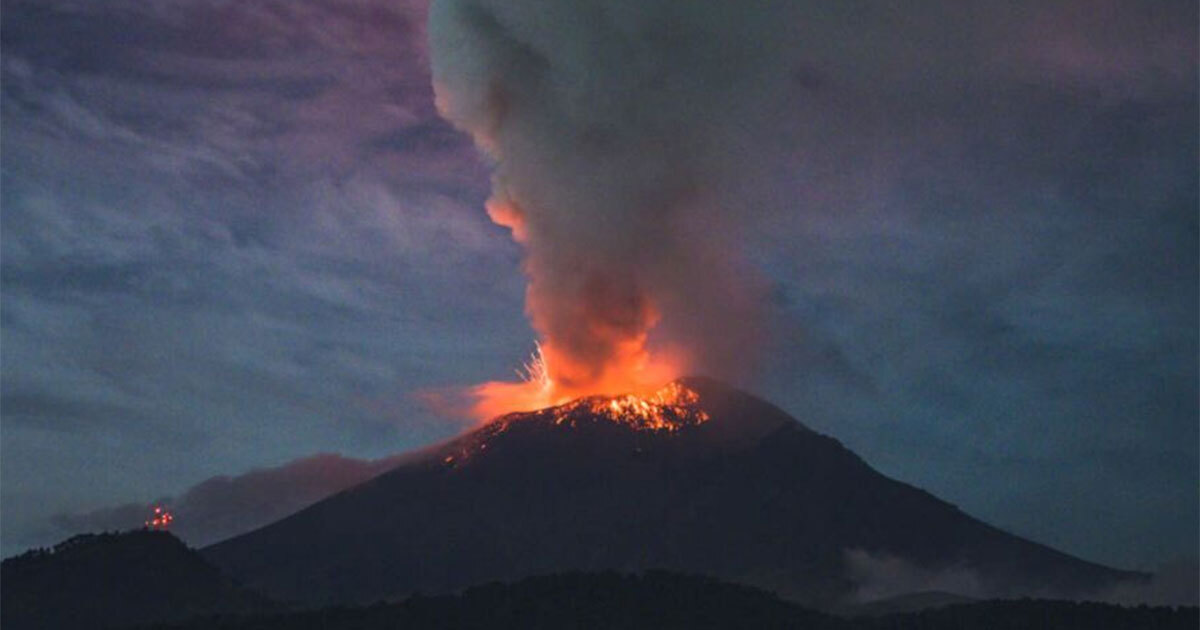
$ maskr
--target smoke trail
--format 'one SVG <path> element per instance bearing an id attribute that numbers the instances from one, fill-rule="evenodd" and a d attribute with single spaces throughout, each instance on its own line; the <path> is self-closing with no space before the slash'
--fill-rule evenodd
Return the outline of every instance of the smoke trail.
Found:
<path id="1" fill-rule="evenodd" d="M 434 2 L 430 24 L 435 89 L 441 114 L 471 134 L 494 161 L 493 192 L 486 209 L 494 222 L 508 227 L 526 250 L 527 312 L 539 337 L 548 380 L 537 393 L 525 386 L 494 384 L 482 396 L 503 399 L 486 413 L 586 394 L 632 390 L 693 370 L 723 375 L 746 363 L 755 343 L 757 279 L 737 253 L 736 230 L 744 207 L 731 207 L 730 193 L 743 177 L 738 164 L 748 160 L 761 101 L 746 96 L 764 93 L 784 65 L 776 58 L 780 11 L 766 2 L 756 12 L 739 9 L 737 3 L 504 1 L 448 0 Z"/>

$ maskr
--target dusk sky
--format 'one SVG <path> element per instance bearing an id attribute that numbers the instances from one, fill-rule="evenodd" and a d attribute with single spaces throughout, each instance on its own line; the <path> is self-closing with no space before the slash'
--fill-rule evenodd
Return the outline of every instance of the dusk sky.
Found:
<path id="1" fill-rule="evenodd" d="M 770 3 L 665 19 L 737 49 L 736 66 L 666 43 L 652 67 L 660 82 L 638 82 L 644 57 L 613 55 L 593 26 L 515 15 L 503 33 L 537 33 L 532 49 L 558 80 L 599 90 L 619 79 L 625 87 L 604 104 L 605 143 L 650 129 L 703 140 L 646 157 L 676 175 L 675 155 L 689 157 L 685 179 L 712 208 L 685 229 L 721 236 L 740 262 L 707 275 L 660 257 L 690 313 L 704 313 L 682 338 L 704 333 L 717 348 L 702 366 L 839 440 L 884 474 L 923 488 L 993 525 L 1093 561 L 1142 570 L 1198 555 L 1200 467 L 1197 8 L 1194 1 L 1126 2 L 1115 0 L 887 3 L 865 1 Z M 0 219 L 0 529 L 3 556 L 89 529 L 138 526 L 145 503 L 168 497 L 193 545 L 212 541 L 384 469 L 382 459 L 449 438 L 473 424 L 434 413 L 431 394 L 513 375 L 534 349 L 520 245 L 484 211 L 493 166 L 468 135 L 442 118 L 434 101 L 426 3 L 419 0 L 3 0 Z M 593 192 L 619 176 L 559 162 L 546 165 L 547 189 Z M 621 11 L 637 3 L 615 2 L 612 33 L 655 33 Z M 754 319 L 724 297 L 749 286 Z M 470 111 L 456 110 L 460 126 L 476 124 Z"/>

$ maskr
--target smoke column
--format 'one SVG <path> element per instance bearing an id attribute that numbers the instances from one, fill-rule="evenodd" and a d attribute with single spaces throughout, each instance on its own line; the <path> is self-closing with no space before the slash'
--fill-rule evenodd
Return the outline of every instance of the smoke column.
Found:
<path id="1" fill-rule="evenodd" d="M 732 194 L 748 177 L 741 165 L 755 162 L 754 147 L 772 101 L 752 97 L 766 93 L 787 69 L 778 57 L 783 3 L 757 3 L 754 11 L 732 2 L 436 0 L 431 10 L 430 27 L 434 81 L 440 113 L 470 135 L 493 161 L 494 175 L 486 212 L 525 248 L 524 270 L 529 280 L 525 307 L 539 338 L 544 374 L 528 383 L 491 383 L 474 388 L 479 416 L 554 404 L 581 395 L 644 390 L 689 371 L 724 376 L 748 364 L 757 340 L 756 304 L 761 284 L 738 252 L 738 226 L 748 209 Z"/>

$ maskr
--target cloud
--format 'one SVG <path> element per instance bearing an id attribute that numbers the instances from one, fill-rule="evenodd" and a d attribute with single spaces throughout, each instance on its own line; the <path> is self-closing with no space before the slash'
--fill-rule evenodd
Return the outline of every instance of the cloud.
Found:
<path id="1" fill-rule="evenodd" d="M 1185 560 L 1178 560 L 1160 567 L 1147 581 L 1121 583 L 1095 596 L 1098 600 L 1127 606 L 1138 605 L 1173 606 L 1196 606 L 1200 601 L 1200 564 L 1193 558 Z"/>
<path id="2" fill-rule="evenodd" d="M 335 493 L 368 480 L 402 463 L 407 456 L 395 456 L 374 460 L 360 460 L 333 454 L 319 454 L 292 461 L 277 467 L 256 469 L 235 477 L 223 476 L 212 477 L 188 489 L 177 497 L 163 497 L 148 503 L 129 503 L 82 513 L 61 513 L 51 517 L 51 523 L 64 536 L 82 532 L 121 531 L 141 527 L 154 506 L 165 506 L 176 517 L 171 530 L 191 546 L 202 547 L 274 522 Z"/>
<path id="3" fill-rule="evenodd" d="M 4 553 L 54 541 L 38 524 L 54 512 L 77 513 L 138 497 L 180 493 L 195 480 L 332 449 L 374 459 L 445 437 L 457 427 L 436 420 L 406 395 L 412 388 L 456 382 L 489 362 L 499 370 L 527 343 L 512 252 L 477 209 L 487 183 L 470 141 L 435 115 L 424 47 L 425 7 L 395 2 L 230 3 L 199 0 L 146 4 L 107 0 L 98 3 L 5 1 L 3 31 L 3 186 L 0 217 L 3 446 Z M 484 333 L 464 340 L 462 326 Z"/>
<path id="4" fill-rule="evenodd" d="M 932 592 L 948 593 L 976 599 L 1021 596 L 1060 598 L 1059 594 L 1045 592 L 1041 587 L 1029 590 L 1006 588 L 1003 592 L 989 587 L 976 572 L 965 566 L 951 566 L 939 568 L 922 567 L 905 559 L 888 554 L 874 554 L 861 549 L 852 549 L 845 552 L 845 574 L 855 584 L 854 603 L 867 603 L 908 594 Z M 1168 606 L 1195 606 L 1200 595 L 1200 566 L 1193 558 L 1166 564 L 1143 580 L 1132 580 L 1116 584 L 1096 593 L 1076 596 L 1080 601 L 1099 601 L 1128 606 L 1141 605 Z"/>
<path id="5" fill-rule="evenodd" d="M 853 598 L 856 603 L 865 603 L 913 593 L 934 592 L 948 593 L 973 598 L 985 598 L 989 593 L 978 574 L 966 567 L 947 567 L 940 569 L 921 567 L 900 557 L 884 554 L 873 554 L 861 549 L 852 549 L 845 552 L 846 575 L 855 585 Z"/>

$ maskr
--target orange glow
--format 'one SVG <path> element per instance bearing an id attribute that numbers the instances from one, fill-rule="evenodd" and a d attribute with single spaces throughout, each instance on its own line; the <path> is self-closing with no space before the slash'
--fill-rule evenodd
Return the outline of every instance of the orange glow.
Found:
<path id="1" fill-rule="evenodd" d="M 466 414 L 482 421 L 513 412 L 530 412 L 590 396 L 651 395 L 667 383 L 683 375 L 689 363 L 682 354 L 672 354 L 649 339 L 662 314 L 643 271 L 636 263 L 636 256 L 618 260 L 590 257 L 588 252 L 565 252 L 556 247 L 558 224 L 530 220 L 527 210 L 502 187 L 494 190 L 486 205 L 487 215 L 495 223 L 511 230 L 512 238 L 527 249 L 522 268 L 530 280 L 526 292 L 526 311 L 539 337 L 538 350 L 514 383 L 496 380 L 456 391 L 461 397 L 447 405 L 434 394 L 432 401 L 453 415 L 461 415 L 466 401 Z"/>
<path id="2" fill-rule="evenodd" d="M 708 413 L 698 407 L 699 397 L 696 392 L 676 382 L 672 382 L 646 395 L 593 396 L 580 399 L 546 410 L 554 415 L 555 423 L 559 425 L 575 426 L 578 422 L 598 418 L 625 425 L 636 430 L 676 432 L 685 427 L 699 425 L 711 419 Z"/>
<path id="3" fill-rule="evenodd" d="M 566 353 L 558 352 L 552 341 L 538 344 L 535 354 L 518 374 L 522 380 L 512 382 L 492 381 L 469 388 L 467 392 L 471 400 L 470 415 L 480 421 L 509 413 L 533 411 L 557 406 L 588 397 L 619 397 L 613 400 L 636 399 L 653 400 L 667 389 L 681 386 L 667 383 L 679 375 L 681 371 L 665 356 L 652 358 L 644 346 L 645 334 L 619 344 L 618 349 L 601 369 L 574 361 Z"/>
<path id="4" fill-rule="evenodd" d="M 526 310 L 539 337 L 537 350 L 516 381 L 493 381 L 456 391 L 457 401 L 431 396 L 434 405 L 453 415 L 461 415 L 465 409 L 466 415 L 481 421 L 509 413 L 542 409 L 589 396 L 650 395 L 683 373 L 685 362 L 656 347 L 652 353 L 648 339 L 661 315 L 634 265 L 597 264 L 585 255 L 565 261 L 552 254 L 546 232 L 528 221 L 526 210 L 502 189 L 494 191 L 485 208 L 493 222 L 510 229 L 514 240 L 527 248 L 523 268 L 531 280 L 526 293 Z M 564 274 L 550 271 L 565 266 L 573 271 Z"/>
<path id="5" fill-rule="evenodd" d="M 642 395 L 624 394 L 613 396 L 596 395 L 580 398 L 561 404 L 526 412 L 514 412 L 498 417 L 475 434 L 475 439 L 461 445 L 454 453 L 441 455 L 443 465 L 454 468 L 488 449 L 488 441 L 524 423 L 547 423 L 556 427 L 571 429 L 582 426 L 612 423 L 636 431 L 673 434 L 709 421 L 711 415 L 701 407 L 700 394 L 676 381 Z"/>
<path id="6" fill-rule="evenodd" d="M 154 506 L 151 519 L 144 521 L 144 528 L 152 530 L 166 530 L 170 526 L 174 519 L 174 517 L 171 512 L 160 506 Z"/>

